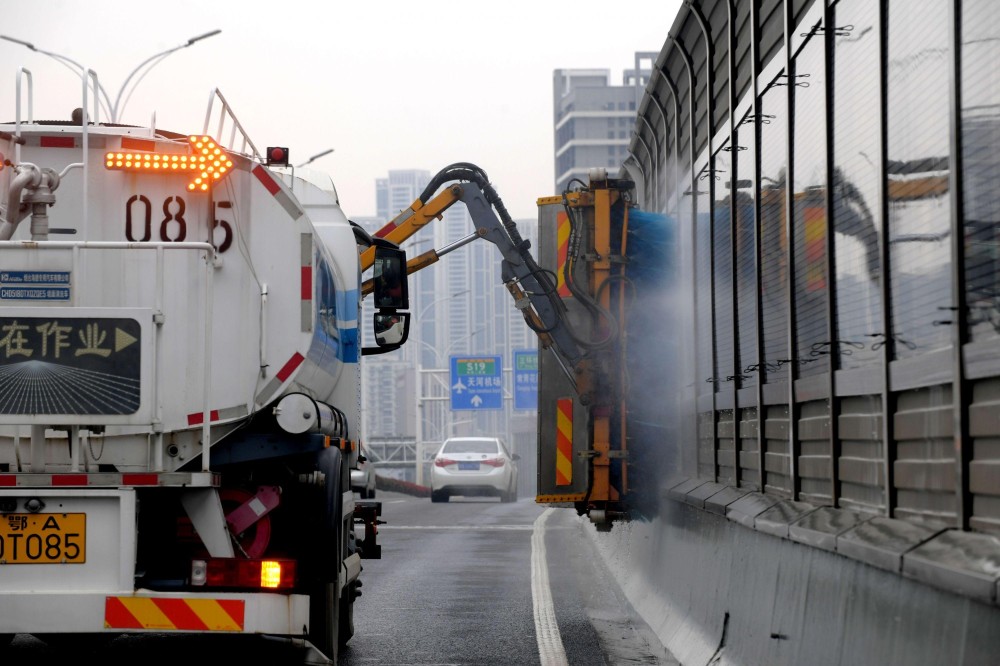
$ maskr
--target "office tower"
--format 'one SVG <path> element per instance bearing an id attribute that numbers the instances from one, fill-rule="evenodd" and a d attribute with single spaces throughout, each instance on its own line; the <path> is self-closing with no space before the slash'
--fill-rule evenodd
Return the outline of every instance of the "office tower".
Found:
<path id="1" fill-rule="evenodd" d="M 565 191 L 574 177 L 587 184 L 589 169 L 597 167 L 607 168 L 609 175 L 615 176 L 628 155 L 628 148 L 635 123 L 637 104 L 649 79 L 656 54 L 639 52 L 635 56 L 635 68 L 623 70 L 622 85 L 611 84 L 610 69 L 558 69 L 554 71 L 553 82 L 555 182 L 557 192 Z"/>

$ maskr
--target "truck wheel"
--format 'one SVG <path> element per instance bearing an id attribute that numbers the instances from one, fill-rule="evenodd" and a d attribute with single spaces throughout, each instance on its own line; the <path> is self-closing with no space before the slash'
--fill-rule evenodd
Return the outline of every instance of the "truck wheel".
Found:
<path id="1" fill-rule="evenodd" d="M 350 584 L 347 589 L 342 590 L 340 601 L 338 639 L 340 648 L 346 646 L 354 634 L 353 603 L 356 597 L 360 596 L 360 587 L 361 583 L 360 579 Z M 358 551 L 357 540 L 353 530 L 348 535 L 347 554 L 352 555 Z"/>
<path id="2" fill-rule="evenodd" d="M 330 447 L 317 454 L 317 468 L 326 475 L 324 487 L 310 494 L 319 506 L 320 523 L 317 527 L 316 544 L 312 561 L 310 581 L 308 585 L 310 600 L 310 621 L 309 640 L 314 647 L 336 664 L 341 643 L 339 634 L 343 604 L 339 589 L 339 572 L 343 561 L 341 523 L 341 473 L 342 457 L 339 449 Z"/>
<path id="3" fill-rule="evenodd" d="M 343 647 L 347 645 L 354 633 L 353 603 L 354 589 L 349 589 L 344 591 L 340 599 L 338 638 L 339 647 Z M 352 588 L 357 582 L 351 584 Z"/>
<path id="4" fill-rule="evenodd" d="M 338 660 L 340 643 L 339 636 L 339 600 L 337 592 L 338 581 L 333 581 L 314 585 L 310 594 L 310 623 L 309 640 L 315 648 L 321 652 L 335 664 Z"/>

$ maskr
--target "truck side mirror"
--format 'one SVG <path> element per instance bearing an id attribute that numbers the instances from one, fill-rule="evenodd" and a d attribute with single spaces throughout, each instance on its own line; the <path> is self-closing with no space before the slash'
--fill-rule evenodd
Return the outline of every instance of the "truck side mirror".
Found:
<path id="1" fill-rule="evenodd" d="M 376 342 L 379 346 L 390 346 L 397 347 L 403 344 L 406 340 L 408 336 L 409 322 L 409 313 L 396 313 L 394 314 L 375 314 L 374 319 L 374 330 Z"/>
<path id="2" fill-rule="evenodd" d="M 406 342 L 408 336 L 410 313 L 398 311 L 409 308 L 408 298 L 406 253 L 393 244 L 381 239 L 375 238 L 375 255 L 373 263 L 372 290 L 377 311 L 373 317 L 374 332 L 377 346 L 362 348 L 362 355 L 382 354 L 393 351 Z"/>
<path id="3" fill-rule="evenodd" d="M 395 248 L 376 246 L 373 273 L 375 307 L 379 309 L 401 310 L 409 308 L 408 298 L 406 256 L 405 251 Z"/>

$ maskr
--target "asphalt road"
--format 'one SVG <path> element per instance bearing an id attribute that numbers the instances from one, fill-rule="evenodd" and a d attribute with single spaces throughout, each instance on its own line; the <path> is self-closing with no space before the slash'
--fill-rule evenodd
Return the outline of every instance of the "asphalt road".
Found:
<path id="1" fill-rule="evenodd" d="M 436 504 L 427 499 L 380 492 L 385 523 L 381 529 L 382 559 L 364 561 L 362 597 L 355 604 L 355 635 L 340 657 L 340 666 L 423 664 L 428 665 L 502 665 L 583 666 L 673 663 L 642 621 L 635 617 L 597 558 L 574 510 L 556 508 L 539 521 L 546 509 L 527 498 L 508 505 L 491 498 L 452 498 L 449 503 Z M 545 646 L 539 647 L 536 615 L 547 615 L 555 622 L 542 626 Z M 547 591 L 551 606 L 540 603 Z"/>
<path id="2" fill-rule="evenodd" d="M 355 603 L 355 635 L 340 655 L 339 666 L 463 665 L 520 666 L 628 666 L 638 664 L 674 664 L 644 623 L 631 610 L 591 546 L 583 521 L 572 509 L 546 509 L 529 498 L 506 504 L 492 498 L 453 498 L 447 504 L 380 490 L 376 499 L 382 502 L 384 525 L 380 526 L 381 560 L 363 560 L 363 594 Z M 29 635 L 19 635 L 0 663 L 53 666 L 79 662 L 81 654 L 94 655 L 98 663 L 154 666 L 231 663 L 246 666 L 293 665 L 303 661 L 283 642 L 254 637 L 128 635 L 94 651 L 70 637 L 62 647 L 50 646 Z"/>

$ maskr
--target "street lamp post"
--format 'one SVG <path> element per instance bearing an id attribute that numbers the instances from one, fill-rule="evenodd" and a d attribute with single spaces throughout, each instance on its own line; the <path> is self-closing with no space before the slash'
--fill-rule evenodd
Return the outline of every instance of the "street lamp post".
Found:
<path id="1" fill-rule="evenodd" d="M 425 305 L 413 319 L 418 329 L 417 339 L 428 347 L 436 352 L 436 350 L 424 341 L 421 333 L 419 333 L 420 329 L 420 323 L 426 313 L 433 307 L 440 303 L 453 299 L 457 297 L 471 292 L 471 289 L 465 289 L 443 297 L 435 299 Z M 418 353 L 418 365 L 419 363 L 419 351 Z M 439 358 L 435 356 L 436 360 Z"/>
<path id="2" fill-rule="evenodd" d="M 309 158 L 304 162 L 295 166 L 295 168 L 301 168 L 311 163 L 317 159 L 331 153 L 336 149 L 330 148 L 314 155 Z"/>
<path id="3" fill-rule="evenodd" d="M 448 400 L 449 382 L 436 378 L 438 386 L 431 392 L 435 395 L 427 395 L 425 391 L 424 374 L 447 372 L 447 368 L 443 368 L 442 358 L 447 359 L 450 351 L 458 344 L 466 341 L 486 329 L 482 327 L 452 342 L 445 348 L 444 353 L 422 340 L 417 341 L 434 353 L 437 368 L 427 371 L 418 363 L 417 378 L 417 407 L 415 411 L 418 422 L 415 432 L 418 436 L 417 446 L 416 481 L 419 486 L 423 484 L 424 450 L 427 439 L 425 431 L 426 427 L 432 420 L 438 440 L 451 435 L 456 424 L 449 417 L 447 425 L 444 421 L 445 402 Z M 426 405 L 429 401 L 439 403 L 434 411 L 432 419 L 427 417 Z"/>
<path id="4" fill-rule="evenodd" d="M 422 308 L 415 319 L 419 320 L 431 307 L 440 303 L 471 292 L 471 289 L 465 289 L 432 301 Z"/>
<path id="5" fill-rule="evenodd" d="M 190 38 L 187 42 L 149 57 L 133 70 L 125 80 L 119 91 L 111 112 L 112 122 L 118 122 L 119 116 L 132 93 L 148 72 L 157 64 L 174 52 L 191 46 L 197 42 L 221 33 L 221 29 L 218 29 Z M 132 88 L 120 109 L 119 105 L 122 96 L 132 78 L 149 63 L 152 63 L 140 76 Z"/>
<path id="6" fill-rule="evenodd" d="M 121 113 L 131 94 L 149 71 L 165 58 L 176 51 L 191 46 L 197 42 L 221 33 L 221 28 L 190 38 L 185 43 L 150 56 L 138 66 L 127 76 L 116 97 L 114 104 L 110 103 L 110 98 L 103 86 L 97 83 L 95 94 L 103 97 L 103 105 L 113 123 L 117 123 Z M 86 70 L 81 64 L 65 56 L 38 48 L 32 43 L 5 35 L 0 35 L 1 39 L 24 46 L 31 50 L 53 58 L 79 75 L 83 76 Z M 123 102 L 122 96 L 134 76 L 139 72 L 146 67 Z"/>
<path id="7" fill-rule="evenodd" d="M 68 57 L 36 47 L 33 43 L 5 35 L 0 35 L 0 39 L 24 46 L 29 49 L 36 52 L 50 57 L 69 69 L 79 76 L 83 76 L 86 70 L 84 66 Z M 109 96 L 103 87 L 98 83 L 96 87 L 95 94 L 98 98 L 108 116 L 112 116 L 112 108 Z"/>

